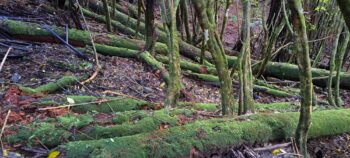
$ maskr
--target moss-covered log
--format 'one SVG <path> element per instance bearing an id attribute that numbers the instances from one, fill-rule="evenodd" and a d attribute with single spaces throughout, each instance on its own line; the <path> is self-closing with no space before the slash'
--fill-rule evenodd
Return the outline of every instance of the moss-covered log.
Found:
<path id="1" fill-rule="evenodd" d="M 40 86 L 36 88 L 25 87 L 23 86 L 19 86 L 20 90 L 24 92 L 29 94 L 46 93 L 51 93 L 61 89 L 70 85 L 76 84 L 77 83 L 81 80 L 82 80 L 87 77 L 78 78 L 80 77 L 68 76 L 63 76 L 62 78 L 54 82 L 51 82 Z"/>
<path id="2" fill-rule="evenodd" d="M 24 126 L 20 127 L 19 132 L 4 139 L 11 144 L 21 143 L 29 145 L 33 145 L 39 141 L 44 145 L 50 147 L 54 147 L 65 143 L 69 141 L 86 140 L 91 140 L 127 136 L 158 130 L 161 128 L 168 128 L 177 126 L 181 124 L 186 124 L 193 121 L 182 122 L 182 117 L 190 118 L 197 114 L 194 110 L 178 109 L 168 110 L 162 109 L 164 110 L 151 111 L 141 110 L 135 111 L 117 112 L 113 118 L 105 118 L 105 120 L 99 120 L 99 114 L 90 114 L 76 115 L 70 114 L 60 117 L 54 119 L 50 118 L 42 122 L 37 122 Z M 110 125 L 102 125 L 105 121 Z"/>
<path id="3" fill-rule="evenodd" d="M 96 44 L 95 46 L 98 53 L 105 55 L 123 57 L 130 58 L 142 59 L 140 60 L 148 64 L 151 68 L 155 70 L 159 70 L 161 73 L 162 77 L 166 83 L 169 83 L 169 74 L 168 72 L 162 63 L 158 61 L 148 52 L 147 51 L 143 52 L 138 51 L 130 49 L 117 47 L 108 46 L 106 45 Z"/>
<path id="4" fill-rule="evenodd" d="M 45 29 L 41 25 L 33 23 L 16 21 L 12 20 L 0 20 L 0 29 L 14 37 L 19 39 L 38 42 L 55 42 L 57 43 L 60 42 Z M 145 43 L 144 41 L 136 40 L 109 34 L 108 35 L 94 39 L 94 42 L 99 44 L 126 48 L 136 50 L 143 51 Z M 75 46 L 85 47 L 85 45 L 90 45 L 91 43 L 90 37 L 88 32 L 80 30 L 73 29 L 69 29 L 68 33 L 69 39 L 69 43 Z M 162 54 L 166 54 L 167 50 L 167 45 L 160 43 L 156 43 L 156 51 Z M 51 27 L 59 36 L 65 37 L 65 29 L 60 27 L 52 26 Z"/>
<path id="5" fill-rule="evenodd" d="M 76 112 L 80 113 L 84 113 L 94 111 L 105 113 L 116 112 L 145 109 L 153 109 L 156 105 L 142 100 L 138 100 L 130 98 L 122 97 L 106 97 L 100 98 L 92 96 L 67 96 L 67 98 L 70 98 L 74 100 L 75 104 L 81 104 L 83 105 L 72 106 L 71 109 Z M 70 103 L 65 103 L 68 104 Z"/>
<path id="6" fill-rule="evenodd" d="M 259 92 L 263 92 L 272 95 L 280 97 L 293 97 L 298 95 L 290 92 L 287 92 L 280 90 L 269 87 L 264 86 L 260 85 L 254 85 L 253 88 L 254 91 Z M 218 81 L 219 83 L 219 81 L 218 77 L 213 75 L 207 74 L 202 74 L 190 72 L 187 72 L 186 74 L 191 77 L 202 80 L 210 84 L 219 86 Z"/>
<path id="7" fill-rule="evenodd" d="M 12 144 L 20 143 L 30 145 L 35 145 L 39 139 L 44 146 L 53 147 L 63 144 L 69 141 L 91 140 L 127 136 L 154 131 L 164 128 L 164 129 L 186 124 L 193 122 L 199 113 L 195 110 L 216 111 L 220 108 L 217 104 L 209 103 L 200 103 L 180 102 L 178 107 L 186 109 L 175 109 L 167 110 L 163 109 L 154 111 L 146 110 L 135 110 L 122 112 L 118 112 L 112 115 L 104 115 L 100 113 L 89 113 L 78 115 L 70 114 L 56 118 L 49 118 L 41 122 L 36 122 L 20 127 L 17 133 L 6 138 L 4 140 Z M 257 111 L 274 111 L 285 112 L 296 111 L 300 106 L 287 102 L 281 102 L 283 103 L 261 104 L 256 104 L 257 108 Z M 102 121 L 99 117 L 107 116 Z"/>
<path id="8" fill-rule="evenodd" d="M 136 135 L 125 137 L 120 137 L 89 141 L 81 141 L 71 142 L 61 146 L 61 149 L 66 151 L 66 157 L 158 157 L 183 157 L 189 155 L 191 149 L 195 148 L 202 152 L 207 152 L 219 148 L 228 148 L 234 145 L 239 145 L 243 143 L 248 143 L 273 141 L 287 139 L 293 136 L 298 122 L 299 113 L 281 113 L 277 114 L 260 114 L 241 117 L 238 119 L 212 119 L 204 121 L 199 121 L 183 126 Z M 314 138 L 324 136 L 335 135 L 350 132 L 350 110 L 331 110 L 315 112 L 313 116 L 313 123 L 310 129 L 309 138 Z"/>
<path id="9" fill-rule="evenodd" d="M 10 20 L 0 20 L 0 28 L 4 31 L 8 33 L 16 38 L 26 40 L 40 42 L 59 42 L 48 32 L 37 24 L 16 21 Z M 274 62 L 269 62 L 266 68 L 264 75 L 288 80 L 299 81 L 299 76 L 298 78 L 299 71 L 298 66 L 293 64 Z M 127 48 L 135 50 L 143 50 L 144 42 L 142 41 L 125 38 L 113 35 L 107 35 L 107 38 L 99 38 L 95 39 L 95 42 L 104 45 Z M 87 44 L 90 44 L 90 40 L 88 32 L 74 29 L 69 29 L 69 38 L 70 44 L 83 47 Z M 318 86 L 325 87 L 328 79 L 329 71 L 322 69 L 312 68 L 312 75 L 314 79 L 313 83 Z M 201 55 L 201 50 L 198 48 L 185 42 L 180 42 L 180 52 L 184 55 L 195 59 Z M 341 72 L 340 75 L 340 87 L 343 89 L 350 89 L 350 73 Z M 156 43 L 156 51 L 162 54 L 166 54 L 167 48 L 165 44 L 160 43 Z M 232 56 L 227 56 L 227 60 L 230 66 L 234 65 L 237 61 L 237 58 Z M 52 27 L 54 31 L 63 37 L 65 36 L 63 28 L 56 27 Z M 211 60 L 211 56 L 208 52 L 204 55 L 207 59 Z M 253 60 L 252 64 L 256 63 Z"/>

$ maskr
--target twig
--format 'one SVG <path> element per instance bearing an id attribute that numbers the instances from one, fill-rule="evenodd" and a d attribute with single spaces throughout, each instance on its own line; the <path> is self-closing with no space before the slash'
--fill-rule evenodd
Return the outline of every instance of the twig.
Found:
<path id="1" fill-rule="evenodd" d="M 6 60 L 10 51 L 12 50 L 12 47 L 9 47 L 0 65 L 0 73 Z"/>
<path id="2" fill-rule="evenodd" d="M 10 114 L 11 112 L 11 110 L 8 110 L 8 112 L 5 118 L 3 126 L 1 130 L 0 136 L 0 140 L 1 139 L 6 125 Z"/>
<path id="3" fill-rule="evenodd" d="M 291 139 L 293 150 L 295 150 L 295 152 L 298 158 L 300 158 L 300 155 L 295 141 L 293 137 L 289 138 Z"/>
<path id="4" fill-rule="evenodd" d="M 88 25 L 82 10 L 78 0 L 76 0 L 76 2 L 78 6 L 84 22 L 86 26 L 87 31 L 88 31 L 91 42 L 93 49 L 95 57 L 96 65 L 96 69 L 94 73 L 93 73 L 91 77 L 86 80 L 81 83 L 84 84 L 91 81 L 96 78 L 96 77 L 101 69 L 101 65 L 99 63 L 98 55 L 96 49 L 92 34 L 89 28 L 89 25 Z"/>
<path id="5" fill-rule="evenodd" d="M 134 99 L 139 100 L 138 98 L 128 95 L 118 92 L 115 92 L 110 90 L 107 90 L 102 92 L 104 94 L 112 94 L 120 96 L 122 96 Z"/>
<path id="6" fill-rule="evenodd" d="M 124 99 L 122 98 L 116 98 L 114 99 L 105 100 L 99 101 L 101 100 L 97 101 L 89 102 L 82 103 L 72 104 L 59 106 L 53 107 L 41 108 L 37 109 L 40 111 L 49 110 L 55 109 L 64 108 L 68 107 L 66 108 L 77 106 L 85 105 L 94 104 L 107 102 L 117 100 Z"/>
<path id="7" fill-rule="evenodd" d="M 255 148 L 254 151 L 259 151 L 272 150 L 278 148 L 283 148 L 288 146 L 292 144 L 289 142 L 288 143 L 278 144 L 270 146 L 258 148 Z"/>
<path id="8" fill-rule="evenodd" d="M 76 49 L 71 45 L 68 43 L 63 39 L 55 32 L 47 25 L 45 23 L 43 27 L 54 36 L 60 41 L 66 45 L 68 47 L 79 57 L 84 59 L 88 59 L 83 53 Z"/>
<path id="9" fill-rule="evenodd" d="M 11 110 L 8 110 L 8 112 L 6 116 L 1 130 L 0 137 L 1 148 L 3 153 L 3 155 L 5 155 L 4 152 L 4 148 L 2 140 L 2 136 L 6 126 L 9 116 L 11 112 Z"/>

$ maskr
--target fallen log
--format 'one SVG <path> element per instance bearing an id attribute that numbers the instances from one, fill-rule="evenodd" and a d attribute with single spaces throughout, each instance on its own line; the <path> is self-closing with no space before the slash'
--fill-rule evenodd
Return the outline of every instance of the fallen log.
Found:
<path id="1" fill-rule="evenodd" d="M 44 85 L 40 86 L 36 88 L 25 87 L 23 86 L 19 86 L 19 89 L 24 92 L 29 94 L 46 93 L 51 93 L 61 89 L 70 85 L 75 84 L 82 80 L 86 78 L 87 77 L 81 77 L 81 78 L 73 76 L 63 76 L 62 78 L 54 82 L 51 82 Z"/>
<path id="2" fill-rule="evenodd" d="M 186 124 L 195 121 L 190 118 L 197 114 L 195 111 L 184 109 L 163 110 L 151 111 L 142 110 L 121 112 L 115 113 L 115 116 L 105 118 L 103 121 L 97 117 L 102 116 L 107 116 L 102 114 L 89 114 L 89 113 L 81 115 L 68 114 L 68 115 L 59 117 L 54 119 L 50 118 L 41 122 L 35 122 L 20 128 L 17 133 L 3 139 L 8 143 L 13 144 L 21 143 L 30 146 L 35 145 L 39 140 L 41 144 L 51 148 L 55 147 L 69 141 L 86 140 L 91 140 L 127 136 L 158 130 L 161 128 L 168 128 L 177 126 L 181 124 Z M 181 120 L 187 118 L 189 120 Z"/>
<path id="3" fill-rule="evenodd" d="M 60 42 L 45 29 L 41 25 L 33 23 L 2 19 L 0 22 L 0 29 L 5 32 L 9 34 L 15 38 L 28 41 L 41 42 L 58 43 Z M 145 42 L 143 41 L 121 37 L 120 36 L 107 34 L 108 35 L 95 35 L 96 37 L 94 40 L 95 43 L 112 46 L 119 47 L 127 48 L 129 49 L 143 51 Z M 87 45 L 91 45 L 91 40 L 88 32 L 80 30 L 74 29 L 69 29 L 68 33 L 69 39 L 69 44 L 76 46 L 83 47 Z M 167 50 L 167 45 L 160 43 L 156 43 L 156 51 L 162 54 L 166 54 Z M 65 29 L 60 27 L 51 26 L 52 30 L 62 37 L 65 37 Z"/>
<path id="4" fill-rule="evenodd" d="M 280 79 L 284 79 L 296 81 L 299 81 L 299 69 L 297 65 L 285 63 L 273 62 L 268 62 L 266 70 L 264 73 L 265 76 L 270 76 L 275 77 Z M 197 60 L 201 55 L 201 50 L 198 48 L 184 41 L 179 40 L 179 46 L 181 54 L 192 59 Z M 316 85 L 322 87 L 326 87 L 329 74 L 328 70 L 313 68 L 312 71 L 312 75 L 314 79 L 313 82 Z M 129 26 L 135 29 L 136 27 L 137 20 L 129 17 L 123 13 L 117 11 L 116 18 L 120 20 L 124 24 Z M 342 89 L 350 89 L 350 73 L 343 72 L 340 76 L 341 80 L 340 84 Z M 166 40 L 166 35 L 162 30 L 156 29 L 157 33 L 159 36 L 159 41 L 164 43 Z M 228 65 L 233 66 L 237 62 L 237 58 L 232 56 L 227 56 Z M 213 60 L 209 52 L 205 52 L 204 57 L 208 60 Z M 140 28 L 141 33 L 145 35 L 145 30 L 143 22 L 141 23 Z M 256 63 L 256 61 L 252 61 L 252 64 Z"/>
<path id="5" fill-rule="evenodd" d="M 46 30 L 41 28 L 40 25 L 31 23 L 21 22 L 10 20 L 0 20 L 0 28 L 4 31 L 17 38 L 24 40 L 34 41 L 41 42 L 57 42 Z M 299 81 L 299 70 L 297 65 L 285 63 L 273 62 L 269 62 L 265 71 L 264 75 L 269 76 L 275 77 L 281 79 L 285 79 L 290 80 Z M 127 48 L 135 50 L 143 50 L 144 41 L 134 40 L 130 39 L 112 35 L 107 35 L 107 38 L 97 38 L 96 43 L 113 46 Z M 90 44 L 90 40 L 87 32 L 73 29 L 70 29 L 69 32 L 70 44 L 83 47 L 87 44 Z M 313 68 L 312 73 L 314 79 L 313 82 L 316 86 L 325 87 L 328 79 L 327 76 L 329 76 L 329 71 L 326 70 Z M 195 59 L 200 56 L 201 50 L 195 46 L 185 43 L 180 46 L 180 50 L 182 54 L 189 57 L 193 57 Z M 342 72 L 340 76 L 341 80 L 340 87 L 343 89 L 350 89 L 350 73 Z M 166 54 L 167 49 L 165 44 L 157 43 L 156 46 L 156 51 L 162 54 Z M 228 63 L 232 66 L 237 62 L 237 58 L 232 56 L 227 56 Z M 63 37 L 64 35 L 64 29 L 56 27 L 52 27 L 54 31 Z M 205 57 L 209 60 L 211 60 L 211 57 L 209 53 L 206 53 Z"/>
<path id="6" fill-rule="evenodd" d="M 294 112 L 290 113 L 268 114 L 258 114 L 249 116 L 245 116 L 232 119 L 212 119 L 203 121 L 199 121 L 182 126 L 170 128 L 166 130 L 162 130 L 130 136 L 88 141 L 80 141 L 70 142 L 59 147 L 64 151 L 67 157 L 155 157 L 184 157 L 189 155 L 192 148 L 194 148 L 201 152 L 209 152 L 218 148 L 225 149 L 245 143 L 249 143 L 275 141 L 286 139 L 293 137 L 296 129 L 300 113 Z M 313 122 L 310 127 L 309 138 L 315 138 L 325 136 L 335 135 L 350 132 L 350 109 L 342 109 L 340 110 L 331 110 L 315 112 L 313 115 Z"/>
<path id="7" fill-rule="evenodd" d="M 97 44 L 95 44 L 97 52 L 106 55 L 111 55 L 125 57 L 130 57 L 140 59 L 152 67 L 152 69 L 160 71 L 162 76 L 167 84 L 169 80 L 169 75 L 167 71 L 164 67 L 162 63 L 157 61 L 149 52 L 143 52 L 143 41 L 134 40 L 111 35 L 107 35 L 104 39 L 99 38 L 94 40 Z M 40 25 L 9 20 L 0 21 L 0 28 L 4 30 L 14 36 L 21 39 L 31 39 L 31 41 L 46 42 L 54 42 L 55 38 L 51 39 L 52 37 L 50 33 L 45 29 L 41 28 Z M 73 29 L 69 29 L 69 41 L 75 43 L 80 43 L 79 47 L 82 46 L 89 45 L 91 41 L 88 32 Z M 165 45 L 159 43 L 155 45 L 157 46 L 156 51 L 162 52 L 163 51 L 168 51 Z M 55 32 L 59 35 L 64 36 L 65 32 L 62 28 L 52 27 Z M 122 46 L 122 48 L 112 47 L 108 46 L 108 45 L 115 46 Z M 97 43 L 102 43 L 107 45 L 101 45 Z"/>
<path id="8" fill-rule="evenodd" d="M 298 96 L 298 94 L 294 94 L 290 92 L 287 92 L 273 88 L 259 85 L 254 84 L 256 85 L 253 86 L 253 90 L 257 92 L 264 92 L 264 93 L 279 97 L 294 97 Z M 186 72 L 185 75 L 192 77 L 196 79 L 202 80 L 209 84 L 217 86 L 219 86 L 219 78 L 216 76 L 208 74 L 203 74 L 190 72 Z"/>
<path id="9" fill-rule="evenodd" d="M 152 111 L 153 110 L 134 110 L 114 113 L 113 115 L 109 115 L 98 113 L 93 114 L 89 113 L 78 115 L 70 114 L 56 118 L 50 118 L 41 122 L 35 122 L 25 126 L 20 127 L 17 133 L 5 138 L 5 141 L 11 144 L 26 144 L 30 146 L 35 145 L 39 140 L 41 144 L 51 148 L 62 144 L 65 142 L 83 140 L 91 140 L 127 136 L 154 131 L 161 129 L 165 129 L 194 122 L 199 117 L 197 111 L 198 110 L 215 111 L 219 109 L 218 104 L 208 103 L 199 103 L 179 102 L 179 108 L 191 108 L 189 109 L 164 109 Z M 295 111 L 299 108 L 292 103 L 284 102 L 286 103 L 256 104 L 258 111 L 277 111 L 281 112 L 290 111 Z M 112 102 L 110 106 L 114 106 Z M 87 107 L 91 105 L 83 105 Z M 103 117 L 102 121 L 100 117 Z"/>
<path id="10" fill-rule="evenodd" d="M 72 111 L 79 113 L 85 113 L 94 111 L 104 113 L 116 112 L 120 112 L 134 110 L 148 109 L 152 109 L 156 108 L 156 105 L 152 103 L 142 100 L 137 100 L 132 98 L 122 97 L 104 97 L 84 96 L 67 96 L 67 98 L 71 98 L 75 103 L 73 104 L 78 104 L 78 106 L 71 106 Z M 68 105 L 70 104 L 68 103 L 64 103 Z"/>

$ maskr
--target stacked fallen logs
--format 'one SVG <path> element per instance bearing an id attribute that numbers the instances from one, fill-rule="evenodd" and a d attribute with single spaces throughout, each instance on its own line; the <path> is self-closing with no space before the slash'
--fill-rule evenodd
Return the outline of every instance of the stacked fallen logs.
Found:
<path id="1" fill-rule="evenodd" d="M 297 126 L 299 113 L 293 113 L 265 114 L 259 114 L 231 119 L 212 119 L 196 122 L 181 126 L 170 128 L 166 130 L 161 130 L 129 136 L 87 141 L 74 141 L 61 146 L 66 153 L 66 157 L 158 157 L 182 157 L 189 156 L 190 152 L 194 148 L 201 152 L 209 152 L 218 148 L 223 149 L 231 147 L 233 145 L 239 145 L 245 143 L 249 143 L 273 141 L 287 139 L 293 136 Z M 309 133 L 309 138 L 333 135 L 345 133 L 350 131 L 350 109 L 345 110 L 330 110 L 315 112 L 313 115 L 313 121 Z"/>
<path id="2" fill-rule="evenodd" d="M 117 55 L 123 57 L 135 57 L 135 52 L 144 50 L 143 49 L 144 42 L 142 41 L 125 38 L 113 35 L 108 35 L 105 37 L 96 39 L 96 48 L 99 53 L 107 55 Z M 21 22 L 10 20 L 0 20 L 0 28 L 14 37 L 20 39 L 41 42 L 58 42 L 53 36 L 39 25 L 31 23 Z M 296 65 L 286 63 L 270 62 L 267 67 L 265 75 L 283 79 L 293 80 L 298 81 L 299 79 L 298 75 L 299 71 Z M 69 29 L 69 40 L 72 45 L 83 47 L 90 44 L 89 36 L 87 32 L 73 29 Z M 321 69 L 312 68 L 313 79 L 314 84 L 325 88 L 328 79 L 329 71 Z M 184 42 L 184 44 L 179 46 L 184 48 L 180 49 L 180 50 L 183 55 L 187 56 L 191 53 L 194 58 L 200 56 L 200 49 Z M 166 73 L 164 67 L 157 60 L 145 53 L 144 57 L 140 56 L 141 59 L 147 63 L 152 63 L 153 67 L 162 71 L 163 78 L 166 78 Z M 341 74 L 341 81 L 340 86 L 344 89 L 350 89 L 350 74 L 345 72 Z M 156 43 L 156 51 L 160 54 L 166 54 L 166 46 L 161 43 Z M 64 36 L 64 29 L 56 27 L 52 27 L 55 32 L 59 35 Z M 231 66 L 237 61 L 237 57 L 228 56 L 228 61 Z M 211 60 L 210 56 L 206 55 L 207 59 Z"/>

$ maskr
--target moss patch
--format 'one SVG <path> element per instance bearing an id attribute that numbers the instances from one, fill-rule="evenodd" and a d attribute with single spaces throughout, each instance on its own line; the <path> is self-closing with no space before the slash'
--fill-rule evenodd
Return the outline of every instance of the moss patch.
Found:
<path id="1" fill-rule="evenodd" d="M 238 122 L 234 119 L 214 119 L 203 121 L 198 121 L 194 123 L 183 126 L 171 128 L 164 131 L 159 131 L 124 137 L 119 137 L 111 139 L 105 139 L 90 141 L 80 141 L 68 143 L 60 147 L 66 150 L 68 157 L 99 157 L 107 155 L 114 157 L 178 157 L 187 156 L 192 148 L 195 147 L 201 151 L 209 151 L 218 147 L 225 148 L 247 142 L 247 143 L 262 142 L 273 140 L 279 140 L 288 138 L 292 136 L 296 128 L 298 120 L 299 113 L 283 113 L 279 114 L 259 114 L 240 118 Z M 323 136 L 334 135 L 344 133 L 350 131 L 350 109 L 345 110 L 332 110 L 315 112 L 313 116 L 313 122 L 310 130 L 309 137 L 312 138 Z"/>

